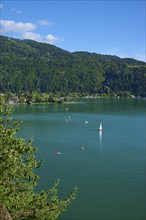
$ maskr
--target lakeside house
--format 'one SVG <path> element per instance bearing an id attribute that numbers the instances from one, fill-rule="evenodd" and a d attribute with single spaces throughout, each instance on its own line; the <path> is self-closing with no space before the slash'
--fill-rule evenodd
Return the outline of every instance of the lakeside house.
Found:
<path id="1" fill-rule="evenodd" d="M 15 96 L 10 99 L 8 101 L 9 104 L 16 104 L 20 101 L 19 100 L 18 96 Z"/>

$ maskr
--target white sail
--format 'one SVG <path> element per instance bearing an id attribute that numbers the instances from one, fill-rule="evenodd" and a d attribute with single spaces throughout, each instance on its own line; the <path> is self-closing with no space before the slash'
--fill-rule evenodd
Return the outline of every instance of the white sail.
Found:
<path id="1" fill-rule="evenodd" d="M 102 131 L 102 124 L 101 122 L 98 130 L 101 131 Z"/>

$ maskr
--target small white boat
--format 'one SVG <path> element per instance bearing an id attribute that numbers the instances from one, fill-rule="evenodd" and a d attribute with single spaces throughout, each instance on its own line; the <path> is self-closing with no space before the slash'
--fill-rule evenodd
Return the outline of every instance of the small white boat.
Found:
<path id="1" fill-rule="evenodd" d="M 85 147 L 81 146 L 81 149 L 84 150 L 84 148 Z"/>
<path id="2" fill-rule="evenodd" d="M 101 122 L 99 127 L 98 130 L 100 132 L 102 132 L 102 122 Z"/>
<path id="3" fill-rule="evenodd" d="M 83 123 L 87 124 L 90 122 L 86 121 Z"/>
<path id="4" fill-rule="evenodd" d="M 60 153 L 62 152 L 53 152 L 53 154 L 58 155 L 62 154 Z"/>

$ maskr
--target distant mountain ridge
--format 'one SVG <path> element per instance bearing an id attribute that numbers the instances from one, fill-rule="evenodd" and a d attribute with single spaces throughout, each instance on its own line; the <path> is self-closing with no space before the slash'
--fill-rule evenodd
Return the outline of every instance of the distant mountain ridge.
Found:
<path id="1" fill-rule="evenodd" d="M 129 58 L 122 59 L 116 56 L 106 55 L 102 55 L 94 53 L 84 52 L 80 51 L 72 53 L 50 44 L 42 43 L 30 40 L 22 40 L 1 36 L 0 37 L 0 93 L 10 92 L 17 93 L 37 91 L 42 92 L 48 92 L 56 93 L 56 92 L 68 94 L 70 92 L 84 93 L 93 94 L 97 93 L 102 94 L 107 94 L 130 93 L 139 96 L 146 96 L 145 92 L 146 72 L 146 63 Z"/>

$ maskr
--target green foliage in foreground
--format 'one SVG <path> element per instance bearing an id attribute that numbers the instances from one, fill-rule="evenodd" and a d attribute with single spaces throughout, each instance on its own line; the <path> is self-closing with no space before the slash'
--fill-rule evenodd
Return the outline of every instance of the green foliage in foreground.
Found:
<path id="1" fill-rule="evenodd" d="M 12 120 L 10 116 L 12 111 L 12 107 L 8 106 L 0 105 L 0 219 L 11 219 L 20 220 L 20 219 L 51 220 L 57 219 L 60 214 L 67 209 L 71 202 L 76 196 L 77 188 L 75 187 L 70 195 L 63 200 L 59 200 L 57 195 L 59 184 L 59 179 L 55 182 L 52 188 L 47 191 L 42 190 L 39 194 L 35 192 L 35 188 L 37 184 L 38 176 L 34 173 L 35 169 L 40 167 L 42 163 L 41 161 L 37 161 L 35 154 L 36 149 L 33 145 L 32 141 L 27 142 L 23 139 L 16 136 L 19 129 L 18 127 L 20 123 Z"/>

